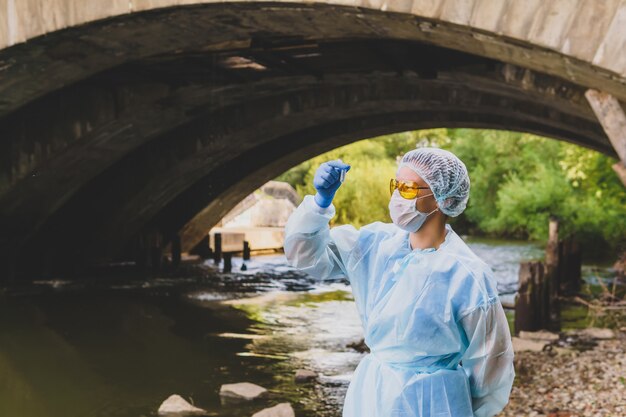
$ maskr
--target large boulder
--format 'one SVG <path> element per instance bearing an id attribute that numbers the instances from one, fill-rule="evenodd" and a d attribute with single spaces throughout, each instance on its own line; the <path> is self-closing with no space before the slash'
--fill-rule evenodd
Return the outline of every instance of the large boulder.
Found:
<path id="1" fill-rule="evenodd" d="M 252 417 L 295 417 L 295 413 L 290 403 L 281 403 L 276 406 L 264 409 L 252 415 Z"/>
<path id="2" fill-rule="evenodd" d="M 223 384 L 220 389 L 220 396 L 225 399 L 244 400 L 252 400 L 262 396 L 266 395 L 268 391 L 264 388 L 258 385 L 248 382 L 240 382 L 242 383 Z"/>
<path id="3" fill-rule="evenodd" d="M 192 405 L 184 399 L 179 395 L 173 394 L 164 401 L 160 406 L 158 410 L 158 415 L 174 415 L 178 416 L 189 415 L 203 415 L 207 414 L 206 410 L 201 409 L 196 407 Z"/>
<path id="4" fill-rule="evenodd" d="M 595 339 L 615 339 L 615 334 L 613 330 L 606 328 L 596 328 L 590 327 L 592 328 L 586 328 L 580 331 L 579 334 L 581 336 L 590 338 Z"/>
<path id="5" fill-rule="evenodd" d="M 303 369 L 297 369 L 295 375 L 295 382 L 305 382 L 316 379 L 317 377 L 317 373 L 309 370 Z"/>
<path id="6" fill-rule="evenodd" d="M 518 337 L 512 337 L 512 343 L 514 352 L 525 351 L 542 351 L 545 346 L 549 344 L 547 341 L 523 339 Z"/>
<path id="7" fill-rule="evenodd" d="M 551 342 L 560 339 L 558 334 L 543 330 L 538 331 L 519 331 L 519 338 L 529 340 L 538 340 Z"/>

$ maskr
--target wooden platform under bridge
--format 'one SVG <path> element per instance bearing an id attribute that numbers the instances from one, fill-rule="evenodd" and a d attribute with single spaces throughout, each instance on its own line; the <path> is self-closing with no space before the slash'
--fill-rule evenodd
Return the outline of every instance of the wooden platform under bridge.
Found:
<path id="1" fill-rule="evenodd" d="M 230 227 L 226 228 L 220 227 L 214 227 L 209 232 L 209 245 L 212 250 L 215 250 L 215 237 L 216 233 L 220 233 L 222 237 L 222 253 L 234 252 L 235 253 L 243 251 L 244 240 L 248 242 L 252 254 L 270 253 L 278 251 L 282 251 L 284 240 L 284 227 Z"/>

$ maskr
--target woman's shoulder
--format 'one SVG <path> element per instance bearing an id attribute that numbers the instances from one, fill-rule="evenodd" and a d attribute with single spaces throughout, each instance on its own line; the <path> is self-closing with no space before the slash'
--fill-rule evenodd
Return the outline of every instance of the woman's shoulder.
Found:
<path id="1" fill-rule="evenodd" d="M 493 272 L 488 264 L 473 251 L 471 249 L 467 244 L 456 232 L 452 231 L 450 242 L 446 247 L 445 251 L 442 251 L 442 257 L 456 266 L 469 277 L 472 277 L 479 280 L 485 275 L 492 274 Z"/>
<path id="2" fill-rule="evenodd" d="M 489 264 L 479 257 L 461 240 L 448 254 L 447 260 L 450 270 L 450 290 L 453 295 L 453 299 L 458 303 L 460 309 L 464 309 L 491 302 L 498 297 L 497 284 L 493 270 Z"/>

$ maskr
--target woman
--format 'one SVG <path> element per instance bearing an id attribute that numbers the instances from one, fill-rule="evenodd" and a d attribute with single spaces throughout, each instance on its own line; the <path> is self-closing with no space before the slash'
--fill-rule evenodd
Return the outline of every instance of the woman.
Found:
<path id="1" fill-rule="evenodd" d="M 515 374 L 511 338 L 505 314 L 499 300 L 493 273 L 489 266 L 475 255 L 445 220 L 457 216 L 466 208 L 470 183 L 465 165 L 453 153 L 436 148 L 419 148 L 405 154 L 390 185 L 392 193 L 389 206 L 392 223 L 375 222 L 357 229 L 348 224 L 329 229 L 328 222 L 335 214 L 332 198 L 341 184 L 339 171 L 351 168 L 340 161 L 331 161 L 320 166 L 313 181 L 317 191 L 315 196 L 307 195 L 286 224 L 284 250 L 291 265 L 319 279 L 348 278 L 363 326 L 366 343 L 372 351 L 363 358 L 355 370 L 345 397 L 342 417 L 484 417 L 496 415 L 507 403 Z"/>

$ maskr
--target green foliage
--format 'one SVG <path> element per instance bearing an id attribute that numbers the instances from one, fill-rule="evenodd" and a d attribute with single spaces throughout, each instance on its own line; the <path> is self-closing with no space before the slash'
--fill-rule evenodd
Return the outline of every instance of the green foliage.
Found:
<path id="1" fill-rule="evenodd" d="M 307 168 L 301 182 L 292 183 L 299 195 L 315 194 L 313 183 L 315 172 L 321 163 L 331 160 L 340 159 L 352 166 L 346 175 L 346 179 L 337 192 L 333 201 L 337 214 L 332 220 L 332 224 L 342 224 L 349 223 L 357 227 L 376 221 L 383 221 L 390 222 L 387 205 L 389 198 L 388 185 L 389 179 L 395 176 L 395 164 L 392 159 L 387 157 L 383 143 L 379 141 L 367 140 L 339 148 L 318 156 L 306 162 L 307 166 L 299 166 L 294 168 L 298 173 Z"/>
<path id="2" fill-rule="evenodd" d="M 435 146 L 450 150 L 467 165 L 471 182 L 471 190 L 467 208 L 463 214 L 450 220 L 459 232 L 464 233 L 541 240 L 547 240 L 549 215 L 557 215 L 561 220 L 560 234 L 563 238 L 573 233 L 582 242 L 585 255 L 599 256 L 600 252 L 626 250 L 626 191 L 611 167 L 615 160 L 597 152 L 568 143 L 517 132 L 465 129 L 431 129 L 419 131 L 406 132 L 360 141 L 331 151 L 296 166 L 277 178 L 293 185 L 301 196 L 315 193 L 312 182 L 315 171 L 322 162 L 340 158 L 352 167 L 333 201 L 338 211 L 333 223 L 350 223 L 357 227 L 377 220 L 390 222 L 387 206 L 389 201 L 388 180 L 394 176 L 398 157 L 417 146 Z"/>
<path id="3" fill-rule="evenodd" d="M 468 207 L 464 213 L 470 225 L 469 232 L 546 241 L 548 233 L 548 219 L 551 214 L 561 218 L 560 237 L 566 237 L 573 234 L 582 243 L 585 256 L 599 257 L 606 251 L 616 252 L 626 248 L 626 191 L 611 167 L 615 160 L 597 152 L 568 143 L 523 133 L 483 130 L 457 129 L 449 131 L 451 142 L 445 147 L 457 155 L 467 166 L 471 181 L 471 191 Z"/>
<path id="4" fill-rule="evenodd" d="M 418 131 L 404 132 L 372 138 L 372 140 L 382 142 L 385 148 L 386 155 L 394 161 L 397 156 L 401 156 L 405 153 L 415 148 L 429 146 L 443 147 L 451 143 L 446 129 L 427 129 Z"/>
<path id="5" fill-rule="evenodd" d="M 518 174 L 510 174 L 506 176 L 507 180 L 501 186 L 497 193 L 495 216 L 488 218 L 481 218 L 480 223 L 487 232 L 494 232 L 498 234 L 522 238 L 528 238 L 540 240 L 547 240 L 548 234 L 547 225 L 551 214 L 563 218 L 569 217 L 568 206 L 561 204 L 568 196 L 568 185 L 566 180 L 552 169 L 546 166 L 538 165 L 532 175 L 522 176 Z M 569 234 L 566 222 L 560 230 L 562 236 Z"/>
<path id="6" fill-rule="evenodd" d="M 275 180 L 289 183 L 292 187 L 297 188 L 298 186 L 302 187 L 307 185 L 305 181 L 306 176 L 309 171 L 313 165 L 313 158 L 300 164 L 294 167 L 280 175 Z"/>

